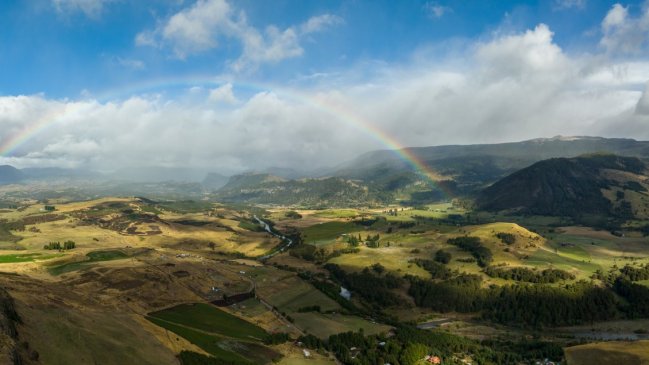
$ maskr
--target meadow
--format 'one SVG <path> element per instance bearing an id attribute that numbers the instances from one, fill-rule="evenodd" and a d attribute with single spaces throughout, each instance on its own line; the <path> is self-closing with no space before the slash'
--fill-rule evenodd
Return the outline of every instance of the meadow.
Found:
<path id="1" fill-rule="evenodd" d="M 649 341 L 626 342 L 612 341 L 610 342 L 592 343 L 578 346 L 568 347 L 565 350 L 566 361 L 568 365 L 614 364 L 630 364 L 644 365 L 649 364 Z"/>
<path id="2" fill-rule="evenodd" d="M 90 252 L 85 255 L 86 258 L 82 261 L 76 261 L 48 267 L 48 271 L 51 275 L 56 276 L 66 273 L 83 269 L 88 267 L 97 262 L 125 259 L 129 257 L 127 254 L 119 250 L 105 250 L 103 251 L 94 251 Z"/>
<path id="3" fill-rule="evenodd" d="M 244 363 L 266 363 L 275 358 L 279 358 L 280 354 L 260 344 L 268 335 L 263 329 L 253 324 L 220 310 L 212 305 L 201 303 L 195 304 L 185 304 L 149 314 L 147 318 L 153 323 L 173 332 L 199 347 L 218 359 Z"/>

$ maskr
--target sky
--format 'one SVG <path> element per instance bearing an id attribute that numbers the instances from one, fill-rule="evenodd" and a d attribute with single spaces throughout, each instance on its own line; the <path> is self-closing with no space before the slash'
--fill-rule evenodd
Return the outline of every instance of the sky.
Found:
<path id="1" fill-rule="evenodd" d="M 582 135 L 649 139 L 649 93 L 645 93 L 649 75 L 649 3 L 582 0 L 506 1 L 279 0 L 275 1 L 181 0 L 128 1 L 124 0 L 4 0 L 0 5 L 0 163 L 21 167 L 76 167 L 108 171 L 137 166 L 191 167 L 229 174 L 272 167 L 311 169 L 338 165 L 367 151 L 408 146 L 505 142 L 560 135 Z"/>

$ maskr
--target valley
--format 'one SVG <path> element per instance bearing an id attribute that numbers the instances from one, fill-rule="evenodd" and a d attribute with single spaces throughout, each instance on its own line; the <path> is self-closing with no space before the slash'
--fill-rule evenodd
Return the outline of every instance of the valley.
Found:
<path id="1" fill-rule="evenodd" d="M 271 205 L 246 205 L 190 200 L 156 200 L 134 197 L 106 197 L 88 200 L 51 198 L 44 202 L 23 198 L 29 188 L 17 197 L 15 186 L 5 191 L 6 208 L 1 211 L 0 285 L 8 292 L 20 321 L 16 320 L 17 336 L 8 343 L 9 353 L 27 363 L 56 364 L 77 361 L 116 364 L 136 361 L 143 364 L 263 363 L 298 364 L 371 363 L 374 356 L 401 361 L 412 336 L 430 345 L 448 363 L 495 363 L 569 359 L 569 364 L 581 364 L 589 348 L 615 353 L 616 340 L 634 340 L 623 353 L 643 359 L 642 350 L 631 349 L 646 338 L 646 320 L 630 320 L 647 316 L 642 297 L 649 289 L 644 272 L 649 272 L 649 246 L 640 228 L 645 216 L 618 224 L 614 230 L 586 226 L 576 217 L 539 216 L 503 210 L 494 212 L 473 209 L 463 198 L 413 206 L 397 204 L 321 208 Z M 546 313 L 542 301 L 565 307 L 566 314 Z M 393 350 L 365 347 L 373 341 L 395 344 Z M 639 276 L 623 286 L 617 277 L 636 272 Z M 358 344 L 334 347 L 338 340 Z M 601 347 L 582 344 L 604 340 Z M 531 346 L 536 350 L 520 352 L 521 346 Z M 577 297 L 563 304 L 564 296 Z M 350 300 L 340 294 L 348 289 Z"/>

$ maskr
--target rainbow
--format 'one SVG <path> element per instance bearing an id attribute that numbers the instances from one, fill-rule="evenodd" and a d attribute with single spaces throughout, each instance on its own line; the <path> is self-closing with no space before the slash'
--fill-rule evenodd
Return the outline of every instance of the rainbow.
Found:
<path id="1" fill-rule="evenodd" d="M 327 100 L 321 97 L 307 95 L 274 85 L 266 85 L 258 83 L 240 82 L 232 82 L 233 86 L 258 92 L 271 92 L 330 115 L 336 120 L 350 126 L 364 134 L 369 136 L 382 146 L 390 150 L 413 169 L 424 177 L 431 185 L 444 193 L 448 199 L 452 196 L 451 192 L 437 181 L 444 178 L 432 170 L 409 149 L 404 146 L 395 138 L 379 128 L 344 105 Z M 197 76 L 153 79 L 142 82 L 130 84 L 126 87 L 105 91 L 93 99 L 102 102 L 111 102 L 115 100 L 119 100 L 125 96 L 140 95 L 148 93 L 157 93 L 161 90 L 166 90 L 199 86 L 204 87 L 222 86 L 230 81 L 224 80 L 219 80 L 213 77 Z M 0 143 L 0 157 L 9 157 L 35 136 L 54 126 L 57 122 L 71 114 L 79 113 L 84 107 L 84 103 L 66 103 L 63 107 L 40 117 L 34 122 L 29 124 L 6 140 Z"/>

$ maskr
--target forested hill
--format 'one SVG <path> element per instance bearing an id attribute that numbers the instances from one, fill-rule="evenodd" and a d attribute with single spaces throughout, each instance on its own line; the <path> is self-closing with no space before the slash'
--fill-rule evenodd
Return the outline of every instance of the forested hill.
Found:
<path id="1" fill-rule="evenodd" d="M 371 192 L 369 188 L 361 183 L 336 177 L 316 179 L 285 180 L 266 174 L 233 176 L 226 185 L 215 193 L 215 198 L 220 201 L 228 202 L 266 204 L 279 204 L 309 206 L 309 207 L 354 206 L 366 205 L 381 200 L 381 192 Z"/>
<path id="2" fill-rule="evenodd" d="M 477 200 L 478 209 L 490 211 L 511 211 L 528 214 L 570 216 L 589 214 L 627 218 L 643 214 L 646 210 L 649 199 L 647 193 L 646 164 L 636 157 L 626 157 L 599 154 L 572 158 L 558 158 L 541 161 L 505 177 L 482 191 Z"/>
<path id="3" fill-rule="evenodd" d="M 454 145 L 407 148 L 405 150 L 438 174 L 452 178 L 463 192 L 472 193 L 513 172 L 539 161 L 552 158 L 570 158 L 592 153 L 608 153 L 626 156 L 649 157 L 649 141 L 637 141 L 632 139 L 591 137 L 566 137 L 559 136 L 552 138 L 541 138 L 518 142 L 492 144 Z M 373 182 L 384 177 L 414 170 L 412 166 L 390 150 L 380 150 L 366 153 L 348 162 L 329 172 L 330 175 Z"/>

